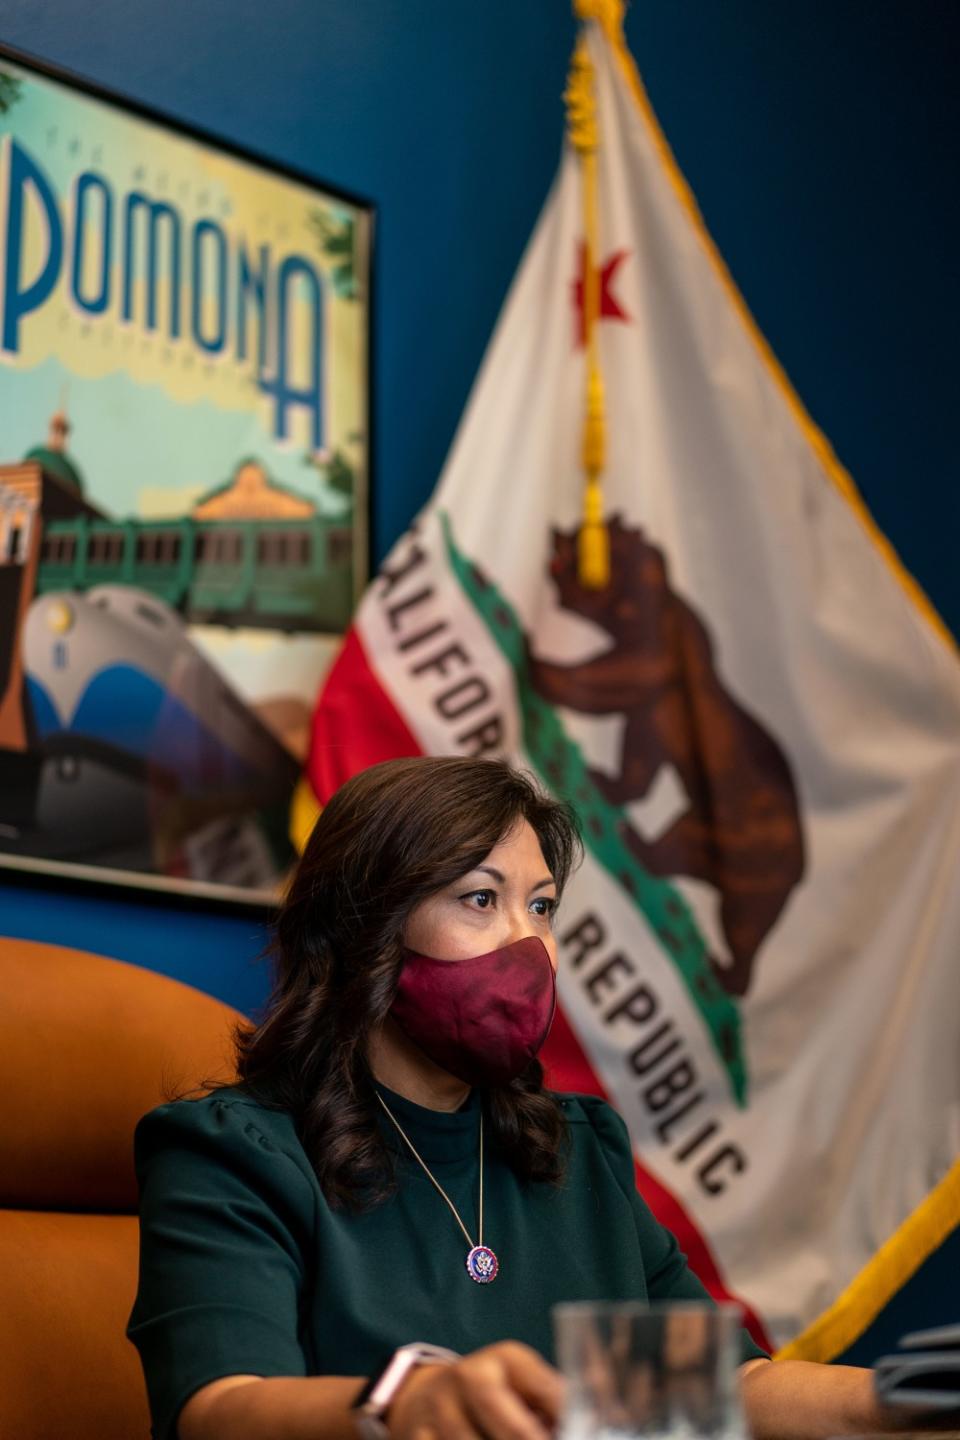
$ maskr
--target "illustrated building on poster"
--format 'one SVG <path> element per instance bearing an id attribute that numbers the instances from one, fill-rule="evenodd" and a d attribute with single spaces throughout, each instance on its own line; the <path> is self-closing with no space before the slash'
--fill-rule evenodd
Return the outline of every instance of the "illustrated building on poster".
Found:
<path id="1" fill-rule="evenodd" d="M 51 418 L 48 444 L 31 448 L 21 463 L 0 463 L 0 748 L 22 751 L 28 746 L 28 724 L 24 706 L 24 675 L 20 639 L 24 618 L 37 586 L 44 522 L 102 519 L 102 512 L 85 498 L 82 474 L 66 454 L 65 443 L 70 427 L 66 415 L 59 411 Z"/>
<path id="2" fill-rule="evenodd" d="M 187 516 L 177 520 L 113 519 L 85 499 L 79 474 L 62 446 L 70 425 L 60 413 L 52 420 L 49 445 L 31 450 L 22 464 L 0 464 L 0 495 L 9 546 L 36 547 L 39 534 L 34 519 L 42 520 L 43 542 L 24 588 L 34 584 L 37 594 L 67 588 L 82 591 L 103 583 L 133 584 L 157 595 L 191 621 L 337 633 L 347 624 L 352 606 L 352 534 L 347 513 L 342 519 L 321 514 L 314 503 L 272 480 L 255 460 L 241 462 L 230 481 L 205 493 Z M 10 604 L 3 598 L 0 613 L 10 614 Z"/>

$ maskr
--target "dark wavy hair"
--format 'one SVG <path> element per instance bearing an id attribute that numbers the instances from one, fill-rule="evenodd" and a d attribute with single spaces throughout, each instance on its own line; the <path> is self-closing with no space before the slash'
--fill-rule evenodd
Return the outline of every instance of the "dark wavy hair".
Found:
<path id="1" fill-rule="evenodd" d="M 388 761 L 361 772 L 336 791 L 315 826 L 278 915 L 273 943 L 278 978 L 263 1021 L 255 1028 L 237 1033 L 238 1071 L 242 1085 L 265 1103 L 290 1110 L 326 1197 L 335 1207 L 366 1208 L 386 1198 L 394 1188 L 391 1158 L 377 1122 L 375 1093 L 367 1056 L 367 1040 L 391 1009 L 402 964 L 402 934 L 413 908 L 472 869 L 523 819 L 533 827 L 559 894 L 582 850 L 573 811 L 542 793 L 529 777 L 503 762 L 486 759 L 427 757 Z M 544 1089 L 542 1066 L 534 1059 L 516 1080 L 485 1090 L 487 1123 L 508 1163 L 524 1180 L 560 1180 L 566 1127 L 557 1101 Z"/>

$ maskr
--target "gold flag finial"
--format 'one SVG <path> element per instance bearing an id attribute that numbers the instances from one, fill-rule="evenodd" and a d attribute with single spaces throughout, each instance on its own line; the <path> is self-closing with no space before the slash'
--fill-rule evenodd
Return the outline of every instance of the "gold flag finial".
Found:
<path id="1" fill-rule="evenodd" d="M 609 537 L 603 518 L 603 497 L 600 479 L 605 463 L 605 418 L 604 391 L 596 328 L 600 311 L 599 224 L 597 185 L 597 152 L 600 141 L 593 66 L 585 38 L 581 35 L 574 50 L 565 95 L 569 138 L 579 156 L 582 181 L 584 237 L 583 256 L 583 334 L 586 350 L 586 374 L 582 461 L 585 477 L 582 518 L 578 540 L 578 578 L 586 588 L 601 589 L 608 585 L 610 576 Z M 600 12 L 622 7 L 595 0 L 574 0 L 577 13 L 582 19 L 601 19 Z"/>
<path id="2" fill-rule="evenodd" d="M 576 18 L 581 21 L 597 21 L 609 32 L 622 33 L 625 8 L 624 0 L 573 0 L 573 7 Z"/>

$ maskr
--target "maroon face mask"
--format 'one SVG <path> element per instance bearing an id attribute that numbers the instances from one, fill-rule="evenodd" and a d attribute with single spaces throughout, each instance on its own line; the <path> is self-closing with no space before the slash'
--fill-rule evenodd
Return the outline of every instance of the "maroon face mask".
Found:
<path id="1" fill-rule="evenodd" d="M 470 1085 L 499 1085 L 517 1077 L 541 1048 L 550 1029 L 556 1004 L 556 981 L 548 953 L 539 937 L 531 936 L 480 956 L 457 961 L 442 960 L 407 951 L 391 1013 L 399 1025 L 432 1061 Z"/>

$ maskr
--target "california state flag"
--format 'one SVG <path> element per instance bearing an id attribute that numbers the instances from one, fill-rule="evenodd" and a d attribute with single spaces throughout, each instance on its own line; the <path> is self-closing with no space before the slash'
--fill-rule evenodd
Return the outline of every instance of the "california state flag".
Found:
<path id="1" fill-rule="evenodd" d="M 635 1142 L 641 1188 L 716 1294 L 736 1294 L 773 1345 L 825 1359 L 847 1346 L 960 1215 L 960 982 L 960 667 L 956 653 L 865 513 L 850 482 L 749 319 L 660 134 L 609 5 L 597 5 L 577 65 L 595 112 L 595 232 L 591 240 L 583 154 L 571 143 L 512 288 L 433 499 L 392 551 L 365 597 L 318 704 L 308 778 L 321 803 L 350 773 L 390 757 L 419 753 L 507 756 L 577 807 L 587 854 L 558 919 L 561 1011 L 546 1057 L 556 1087 L 605 1092 L 625 1117 Z M 598 494 L 610 574 L 585 584 L 582 553 L 584 395 L 593 322 L 607 452 Z"/>

